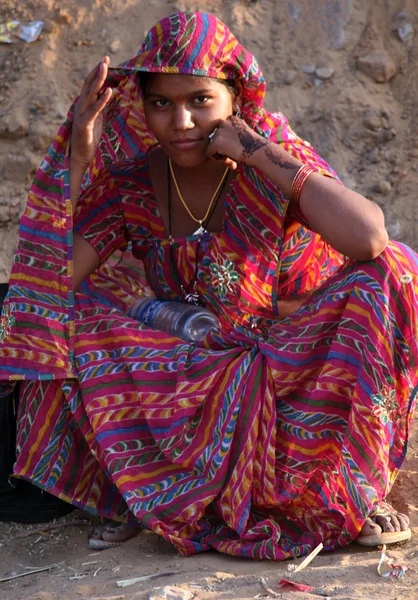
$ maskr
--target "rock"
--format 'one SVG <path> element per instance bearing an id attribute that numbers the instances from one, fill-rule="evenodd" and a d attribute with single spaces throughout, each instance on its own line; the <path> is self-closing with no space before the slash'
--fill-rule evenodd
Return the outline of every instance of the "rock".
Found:
<path id="1" fill-rule="evenodd" d="M 195 593 L 185 588 L 171 586 L 164 586 L 163 588 L 159 588 L 150 593 L 149 600 L 191 600 L 195 597 Z"/>
<path id="2" fill-rule="evenodd" d="M 406 22 L 396 29 L 400 40 L 404 43 L 408 43 L 411 42 L 414 36 L 414 30 L 412 24 L 408 22 Z"/>
<path id="3" fill-rule="evenodd" d="M 368 156 L 369 160 L 372 164 L 376 164 L 380 161 L 379 152 L 377 148 L 374 148 L 369 154 Z"/>
<path id="4" fill-rule="evenodd" d="M 316 75 L 319 79 L 326 80 L 331 78 L 334 74 L 334 69 L 330 67 L 322 67 L 317 69 L 316 70 Z"/>
<path id="5" fill-rule="evenodd" d="M 57 11 L 56 19 L 55 19 L 58 23 L 67 25 L 72 23 L 73 19 L 68 10 L 61 8 Z"/>
<path id="6" fill-rule="evenodd" d="M 29 122 L 26 114 L 22 108 L 18 107 L 14 111 L 10 113 L 5 115 L 0 125 L 0 137 L 6 137 L 10 139 L 17 139 L 26 136 L 28 133 L 29 126 Z"/>
<path id="7" fill-rule="evenodd" d="M 44 21 L 42 32 L 47 34 L 56 33 L 58 29 L 57 28 L 55 25 L 55 24 L 50 21 Z"/>
<path id="8" fill-rule="evenodd" d="M 379 131 L 382 126 L 382 121 L 379 113 L 374 110 L 369 110 L 364 114 L 363 121 L 363 126 L 372 131 Z"/>
<path id="9" fill-rule="evenodd" d="M 300 70 L 305 73 L 309 75 L 315 74 L 316 68 L 314 65 L 302 65 L 301 67 L 300 65 Z"/>
<path id="10" fill-rule="evenodd" d="M 395 75 L 397 71 L 395 64 L 389 55 L 383 51 L 376 51 L 359 58 L 357 62 L 357 66 L 360 71 L 378 83 L 385 83 L 391 80 Z"/>
<path id="11" fill-rule="evenodd" d="M 46 151 L 55 138 L 56 132 L 56 126 L 47 125 L 41 121 L 35 121 L 31 126 L 29 130 L 29 140 L 32 147 L 36 150 Z"/>
<path id="12" fill-rule="evenodd" d="M 31 159 L 23 155 L 8 155 L 2 158 L 0 165 L 0 172 L 4 179 L 21 184 L 25 184 L 31 171 Z"/>
<path id="13" fill-rule="evenodd" d="M 395 136 L 396 138 L 396 130 L 394 129 L 381 129 L 379 132 L 376 140 L 378 144 L 384 144 L 391 141 Z"/>
<path id="14" fill-rule="evenodd" d="M 112 41 L 109 47 L 110 52 L 114 54 L 118 52 L 119 51 L 121 47 L 121 43 L 119 39 L 115 39 L 117 40 Z"/>
<path id="15" fill-rule="evenodd" d="M 285 72 L 284 76 L 283 81 L 285 84 L 286 85 L 291 85 L 295 80 L 297 76 L 297 71 L 293 70 L 289 70 Z"/>
<path id="16" fill-rule="evenodd" d="M 380 182 L 376 184 L 375 189 L 376 192 L 382 195 L 386 195 L 391 191 L 392 187 L 391 183 L 390 182 L 385 180 L 381 180 Z"/>

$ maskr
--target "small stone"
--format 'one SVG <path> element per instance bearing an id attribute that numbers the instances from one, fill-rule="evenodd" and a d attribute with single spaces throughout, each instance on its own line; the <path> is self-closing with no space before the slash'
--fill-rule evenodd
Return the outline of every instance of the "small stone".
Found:
<path id="1" fill-rule="evenodd" d="M 57 28 L 54 23 L 53 23 L 49 21 L 44 21 L 42 32 L 45 33 L 49 34 L 57 32 Z"/>
<path id="2" fill-rule="evenodd" d="M 378 83 L 385 83 L 391 80 L 397 72 L 395 64 L 389 55 L 383 51 L 376 51 L 359 58 L 357 62 L 357 66 L 360 71 Z"/>
<path id="3" fill-rule="evenodd" d="M 392 186 L 390 182 L 385 180 L 383 180 L 376 184 L 375 189 L 376 192 L 382 195 L 386 195 L 391 191 L 392 187 Z"/>
<path id="4" fill-rule="evenodd" d="M 373 164 L 377 164 L 379 161 L 380 160 L 379 156 L 379 152 L 377 148 L 374 148 L 369 154 L 369 161 Z"/>
<path id="5" fill-rule="evenodd" d="M 285 72 L 283 80 L 286 86 L 287 85 L 291 85 L 295 80 L 297 76 L 297 71 L 293 70 L 289 70 Z"/>
<path id="6" fill-rule="evenodd" d="M 334 74 L 334 69 L 330 67 L 322 67 L 317 69 L 316 70 L 316 74 L 319 79 L 326 80 L 331 78 Z"/>
<path id="7" fill-rule="evenodd" d="M 411 42 L 414 36 L 414 30 L 412 24 L 408 22 L 406 22 L 396 29 L 400 40 L 404 43 L 408 43 Z"/>
<path id="8" fill-rule="evenodd" d="M 394 129 L 381 129 L 378 133 L 376 140 L 378 144 L 384 144 L 390 142 L 395 136 L 396 138 L 396 130 Z"/>
<path id="9" fill-rule="evenodd" d="M 322 80 L 318 78 L 314 78 L 313 81 L 313 83 L 315 87 L 319 87 L 323 82 Z"/>
<path id="10" fill-rule="evenodd" d="M 195 594 L 191 591 L 184 588 L 172 586 L 163 586 L 165 587 L 153 590 L 149 596 L 149 600 L 191 600 L 194 598 Z"/>
<path id="11" fill-rule="evenodd" d="M 31 162 L 29 158 L 23 155 L 15 155 L 11 156 L 9 154 L 0 166 L 0 171 L 4 178 L 15 183 L 22 184 L 26 183 L 31 169 Z"/>
<path id="12" fill-rule="evenodd" d="M 316 68 L 314 65 L 302 65 L 301 67 L 300 65 L 300 70 L 305 73 L 309 75 L 315 74 Z"/>
<path id="13" fill-rule="evenodd" d="M 67 25 L 72 23 L 73 19 L 69 12 L 65 9 L 60 9 L 58 10 L 57 15 L 55 20 L 59 23 L 61 24 L 65 24 Z"/>
<path id="14" fill-rule="evenodd" d="M 110 45 L 109 48 L 110 52 L 114 54 L 118 52 L 119 51 L 121 47 L 121 43 L 119 39 L 115 39 Z"/>
<path id="15" fill-rule="evenodd" d="M 21 107 L 16 109 L 16 110 L 6 117 L 5 116 L 4 123 L 5 127 L 0 126 L 1 130 L 3 131 L 6 138 L 13 139 L 17 139 L 25 136 L 28 134 L 29 124 L 27 116 Z"/>
<path id="16" fill-rule="evenodd" d="M 363 126 L 372 131 L 378 131 L 381 129 L 382 123 L 380 115 L 374 110 L 369 110 L 364 114 L 363 121 Z"/>

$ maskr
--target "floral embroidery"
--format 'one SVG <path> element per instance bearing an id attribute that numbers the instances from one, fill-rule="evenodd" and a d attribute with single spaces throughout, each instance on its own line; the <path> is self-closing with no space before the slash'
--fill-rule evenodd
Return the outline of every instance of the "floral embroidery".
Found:
<path id="1" fill-rule="evenodd" d="M 379 418 L 385 426 L 388 423 L 392 414 L 399 406 L 398 402 L 395 400 L 396 390 L 394 389 L 390 389 L 386 386 L 384 386 L 380 393 L 370 396 L 375 406 L 373 410 L 373 414 Z"/>
<path id="2" fill-rule="evenodd" d="M 66 226 L 66 219 L 61 217 L 58 217 L 55 215 L 52 216 L 53 225 L 54 227 L 61 228 L 65 228 Z"/>
<path id="3" fill-rule="evenodd" d="M 401 283 L 402 283 L 406 284 L 411 282 L 412 280 L 412 276 L 409 274 L 404 273 L 400 278 Z"/>
<path id="4" fill-rule="evenodd" d="M 8 304 L 3 307 L 3 310 L 0 319 L 0 344 L 4 341 L 10 333 L 12 328 L 15 323 L 15 318 L 12 314 L 13 309 L 11 304 Z"/>
<path id="5" fill-rule="evenodd" d="M 211 263 L 209 267 L 212 274 L 211 284 L 221 297 L 225 297 L 228 292 L 231 293 L 235 292 L 235 283 L 239 281 L 240 275 L 234 270 L 234 263 L 230 260 L 226 260 L 223 264 L 215 263 Z"/>

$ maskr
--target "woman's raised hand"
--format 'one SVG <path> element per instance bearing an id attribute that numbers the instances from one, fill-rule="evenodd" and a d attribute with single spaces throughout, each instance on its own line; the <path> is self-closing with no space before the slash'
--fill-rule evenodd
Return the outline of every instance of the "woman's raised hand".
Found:
<path id="1" fill-rule="evenodd" d="M 81 166 L 85 168 L 89 165 L 95 154 L 101 138 L 103 129 L 103 109 L 112 97 L 112 90 L 108 88 L 101 92 L 102 87 L 106 79 L 110 60 L 107 55 L 100 62 L 89 74 L 84 83 L 77 103 L 75 108 L 71 139 L 71 164 Z"/>
<path id="2" fill-rule="evenodd" d="M 225 120 L 220 122 L 214 132 L 210 143 L 207 149 L 207 153 L 209 157 L 215 160 L 223 162 L 231 169 L 236 169 L 238 163 L 251 164 L 252 157 L 255 152 L 269 143 L 266 139 L 256 133 L 240 118 L 236 116 L 232 116 Z"/>

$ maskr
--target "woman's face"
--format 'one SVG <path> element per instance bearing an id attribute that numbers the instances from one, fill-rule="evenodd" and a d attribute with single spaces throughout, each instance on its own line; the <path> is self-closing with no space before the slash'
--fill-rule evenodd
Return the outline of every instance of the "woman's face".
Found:
<path id="1" fill-rule="evenodd" d="M 234 96 L 226 85 L 206 77 L 178 74 L 156 74 L 146 92 L 144 103 L 144 109 L 147 122 L 165 153 L 179 166 L 185 167 L 196 167 L 210 160 L 205 153 L 209 142 L 209 134 L 215 129 L 219 122 L 226 119 L 233 114 Z"/>

